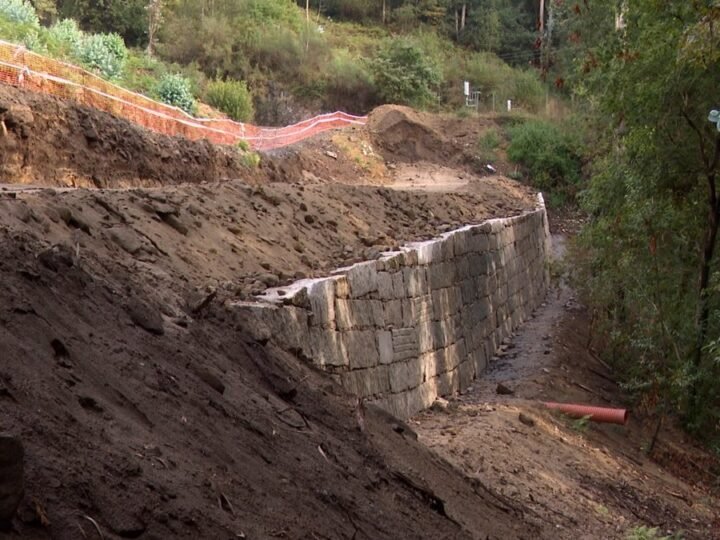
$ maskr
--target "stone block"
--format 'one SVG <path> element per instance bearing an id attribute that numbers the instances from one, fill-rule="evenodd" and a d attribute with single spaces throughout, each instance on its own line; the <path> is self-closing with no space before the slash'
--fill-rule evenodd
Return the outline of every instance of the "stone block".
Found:
<path id="1" fill-rule="evenodd" d="M 320 366 L 349 367 L 349 360 L 340 333 L 331 329 L 319 328 L 311 328 L 309 335 L 311 358 L 316 365 Z"/>
<path id="2" fill-rule="evenodd" d="M 457 370 L 454 371 L 446 372 L 437 376 L 437 393 L 441 396 L 449 396 L 455 394 L 459 391 L 459 375 Z"/>
<path id="3" fill-rule="evenodd" d="M 367 329 L 375 327 L 375 321 L 372 301 L 363 299 L 336 299 L 335 304 L 335 321 L 337 329 L 344 331 L 351 330 Z"/>
<path id="4" fill-rule="evenodd" d="M 338 298 L 349 298 L 350 294 L 350 290 L 348 281 L 346 276 L 338 276 L 334 278 L 335 284 L 335 296 Z"/>
<path id="5" fill-rule="evenodd" d="M 392 331 L 393 362 L 396 362 L 411 359 L 416 359 L 419 354 L 418 336 L 416 331 L 413 327 L 409 329 L 398 329 Z"/>
<path id="6" fill-rule="evenodd" d="M 384 309 L 384 317 L 386 326 L 390 328 L 403 328 L 402 300 L 391 300 L 383 303 Z"/>
<path id="7" fill-rule="evenodd" d="M 404 278 L 404 273 L 399 271 L 392 274 L 392 280 L 393 294 L 395 299 L 403 299 L 408 297 L 409 295 L 406 288 Z"/>
<path id="8" fill-rule="evenodd" d="M 389 371 L 388 366 L 377 366 L 369 369 L 361 369 L 345 372 L 340 374 L 343 387 L 351 393 L 361 397 L 368 397 L 375 396 L 389 392 L 390 388 Z"/>
<path id="9" fill-rule="evenodd" d="M 456 266 L 451 262 L 442 262 L 428 266 L 427 271 L 427 279 L 429 288 L 433 290 L 450 287 L 456 282 Z"/>
<path id="10" fill-rule="evenodd" d="M 332 279 L 322 279 L 314 282 L 308 286 L 308 298 L 310 303 L 311 313 L 310 322 L 312 326 L 329 327 L 334 327 L 335 313 L 334 307 L 335 303 L 335 281 Z"/>
<path id="11" fill-rule="evenodd" d="M 443 261 L 443 248 L 440 241 L 436 240 L 431 240 L 419 243 L 413 245 L 417 254 L 418 264 L 421 265 L 428 265 L 433 263 Z"/>
<path id="12" fill-rule="evenodd" d="M 351 369 L 372 367 L 378 365 L 379 361 L 379 352 L 377 347 L 377 343 L 374 330 L 353 330 L 342 333 L 342 340 L 349 362 Z"/>
<path id="13" fill-rule="evenodd" d="M 411 373 L 409 369 L 409 362 L 397 362 L 389 366 L 390 390 L 394 393 L 401 392 L 413 387 L 415 381 L 411 380 Z"/>
<path id="14" fill-rule="evenodd" d="M 376 333 L 377 342 L 377 346 L 379 353 L 379 362 L 382 364 L 389 364 L 393 362 L 394 354 L 392 332 L 387 330 L 381 330 Z"/>
<path id="15" fill-rule="evenodd" d="M 416 297 L 424 295 L 428 293 L 428 285 L 426 271 L 426 267 L 407 267 L 403 269 L 404 283 L 404 291 L 408 297 Z"/>
<path id="16" fill-rule="evenodd" d="M 467 359 L 458 366 L 459 387 L 460 391 L 464 391 L 466 389 L 472 384 L 476 377 L 476 367 L 474 361 Z"/>
<path id="17" fill-rule="evenodd" d="M 358 298 L 369 294 L 378 290 L 378 285 L 376 265 L 375 261 L 354 264 L 348 271 L 346 275 L 349 286 L 351 298 Z"/>
<path id="18" fill-rule="evenodd" d="M 408 327 L 414 326 L 423 323 L 432 319 L 433 312 L 432 305 L 432 299 L 431 295 L 424 295 L 426 296 L 417 297 L 402 301 L 403 316 L 403 326 Z"/>
<path id="19" fill-rule="evenodd" d="M 378 293 L 378 297 L 382 300 L 389 300 L 395 298 L 395 295 L 393 287 L 393 275 L 388 272 L 378 272 L 377 277 Z"/>

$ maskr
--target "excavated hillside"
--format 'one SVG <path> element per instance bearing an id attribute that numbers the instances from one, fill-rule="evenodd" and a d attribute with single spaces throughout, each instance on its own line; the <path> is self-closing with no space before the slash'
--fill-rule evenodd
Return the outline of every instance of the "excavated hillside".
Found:
<path id="1" fill-rule="evenodd" d="M 624 539 L 650 525 L 658 536 L 684 532 L 686 538 L 718 538 L 718 458 L 688 441 L 668 420 L 649 455 L 642 451 L 658 423 L 634 410 L 628 426 L 590 426 L 541 410 L 540 400 L 591 402 L 614 407 L 626 399 L 608 368 L 588 346 L 589 317 L 566 286 L 557 287 L 518 336 L 502 344 L 486 375 L 464 394 L 405 423 L 353 397 L 302 358 L 250 338 L 233 307 L 270 287 L 282 286 L 302 277 L 328 275 L 334 268 L 377 257 L 383 251 L 488 218 L 515 215 L 535 206 L 535 192 L 505 177 L 514 169 L 499 156 L 492 175 L 477 156 L 477 140 L 487 129 L 498 129 L 497 118 L 437 116 L 388 105 L 373 112 L 366 127 L 333 132 L 262 155 L 259 168 L 240 150 L 160 136 L 103 113 L 44 96 L 0 86 L 0 538 L 59 539 L 179 538 L 316 539 Z"/>
<path id="2" fill-rule="evenodd" d="M 537 526 L 418 443 L 412 428 L 372 406 L 360 404 L 304 361 L 248 338 L 233 314 L 231 303 L 301 276 L 322 275 L 343 264 L 367 258 L 408 241 L 427 238 L 458 225 L 520 212 L 534 205 L 531 190 L 502 178 L 482 178 L 462 169 L 452 172 L 464 187 L 453 194 L 389 189 L 391 166 L 373 149 L 375 135 L 366 129 L 337 133 L 264 156 L 261 169 L 246 168 L 237 149 L 178 140 L 149 133 L 118 119 L 51 98 L 0 87 L 0 115 L 3 123 L 0 209 L 0 431 L 25 446 L 24 496 L 17 512 L 0 533 L 12 538 L 531 538 Z M 13 489 L 0 489 L 0 511 L 12 501 Z M 10 457 L 0 468 L 8 479 L 17 464 Z"/>

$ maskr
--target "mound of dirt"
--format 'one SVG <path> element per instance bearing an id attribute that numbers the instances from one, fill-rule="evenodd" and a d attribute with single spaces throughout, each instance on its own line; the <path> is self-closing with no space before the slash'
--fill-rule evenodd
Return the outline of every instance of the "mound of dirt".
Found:
<path id="1" fill-rule="evenodd" d="M 423 114 L 406 107 L 387 105 L 375 109 L 369 116 L 369 122 L 368 126 L 375 139 L 377 146 L 382 149 L 385 154 L 395 160 L 408 162 L 413 161 L 437 161 L 445 159 L 450 155 L 447 141 L 443 135 L 432 127 Z"/>
<path id="2" fill-rule="evenodd" d="M 42 94 L 28 92 L 0 84 L 0 119 L 2 131 L 0 135 L 0 183 L 21 183 L 56 186 L 94 187 L 158 186 L 252 176 L 250 170 L 244 166 L 237 148 L 212 145 L 206 141 L 195 142 L 183 138 L 160 135 L 106 113 Z"/>

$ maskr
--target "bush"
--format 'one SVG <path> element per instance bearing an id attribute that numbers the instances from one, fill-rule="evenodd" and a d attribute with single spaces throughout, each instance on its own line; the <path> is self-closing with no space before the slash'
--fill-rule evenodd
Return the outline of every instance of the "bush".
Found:
<path id="1" fill-rule="evenodd" d="M 579 182 L 581 174 L 581 163 L 579 149 L 579 142 L 573 140 L 556 126 L 545 121 L 530 121 L 509 128 L 510 144 L 508 148 L 508 157 L 514 162 L 519 163 L 527 168 L 534 185 L 541 189 L 562 191 L 574 193 L 574 186 Z"/>
<path id="2" fill-rule="evenodd" d="M 437 67 L 427 60 L 426 56 L 421 49 L 407 39 L 394 39 L 381 50 L 377 58 L 371 64 L 377 88 L 382 98 L 387 102 L 409 105 L 421 108 L 430 105 L 434 100 L 434 91 L 441 82 L 441 76 Z"/>
<path id="3" fill-rule="evenodd" d="M 178 107 L 189 113 L 193 113 L 195 109 L 195 101 L 191 89 L 190 81 L 186 78 L 178 74 L 170 74 L 162 77 L 157 86 L 155 92 L 159 99 L 167 104 Z"/>
<path id="4" fill-rule="evenodd" d="M 61 49 L 60 53 L 68 54 L 80 50 L 82 42 L 85 38 L 85 34 L 79 27 L 76 21 L 72 19 L 63 19 L 52 26 L 48 31 L 48 40 Z"/>
<path id="5" fill-rule="evenodd" d="M 12 22 L 24 24 L 29 24 L 36 27 L 39 26 L 39 18 L 32 4 L 26 0 L 0 0 L 0 15 Z"/>
<path id="6" fill-rule="evenodd" d="M 104 76 L 110 78 L 117 78 L 121 74 L 128 54 L 122 38 L 116 34 L 94 34 L 86 37 L 79 42 L 75 49 L 75 54 L 82 63 L 91 69 L 97 70 Z"/>
<path id="7" fill-rule="evenodd" d="M 365 64 L 346 50 L 339 50 L 331 62 L 326 85 L 326 104 L 332 108 L 340 108 L 352 112 L 361 113 L 378 103 L 377 91 L 372 77 Z"/>
<path id="8" fill-rule="evenodd" d="M 232 118 L 233 120 L 245 122 L 251 121 L 254 113 L 252 98 L 251 94 L 245 82 L 231 80 L 225 81 L 218 80 L 210 83 L 206 89 L 205 96 L 208 104 L 217 108 Z"/>

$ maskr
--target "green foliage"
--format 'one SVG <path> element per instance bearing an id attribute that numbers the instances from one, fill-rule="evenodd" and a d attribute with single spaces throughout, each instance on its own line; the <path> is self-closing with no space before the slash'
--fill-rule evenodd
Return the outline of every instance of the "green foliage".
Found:
<path id="1" fill-rule="evenodd" d="M 74 51 L 80 49 L 85 35 L 79 27 L 76 21 L 72 19 L 63 19 L 52 26 L 48 31 L 48 39 L 58 45 L 60 49 L 58 52 L 69 54 Z"/>
<path id="2" fill-rule="evenodd" d="M 489 129 L 479 138 L 478 143 L 479 158 L 484 163 L 496 161 L 497 158 L 496 149 L 501 145 L 502 139 L 500 135 L 496 129 Z"/>
<path id="3" fill-rule="evenodd" d="M 581 164 L 577 141 L 571 140 L 568 135 L 555 125 L 545 121 L 529 121 L 508 129 L 510 144 L 508 148 L 508 157 L 513 161 L 526 167 L 533 184 L 542 190 L 574 191 L 581 178 Z"/>
<path id="4" fill-rule="evenodd" d="M 329 69 L 325 89 L 329 104 L 335 108 L 343 108 L 355 112 L 363 112 L 380 102 L 374 80 L 367 64 L 351 54 L 348 50 L 341 50 L 336 52 Z"/>
<path id="5" fill-rule="evenodd" d="M 117 34 L 93 34 L 88 35 L 75 46 L 74 54 L 83 64 L 91 69 L 96 70 L 105 77 L 110 78 L 117 78 L 122 72 L 128 53 L 122 38 Z"/>
<path id="6" fill-rule="evenodd" d="M 720 417 L 720 370 L 714 341 L 720 333 L 720 296 L 716 242 L 712 242 L 715 220 L 720 208 L 713 200 L 720 164 L 712 157 L 720 140 L 716 126 L 708 121 L 708 112 L 717 105 L 717 90 L 720 86 L 720 57 L 709 55 L 682 54 L 687 37 L 719 12 L 705 4 L 673 1 L 661 5 L 650 0 L 629 2 L 625 32 L 605 36 L 587 48 L 595 60 L 591 65 L 583 62 L 582 91 L 588 98 L 596 140 L 593 145 L 598 155 L 589 187 L 582 197 L 583 206 L 592 218 L 579 239 L 580 273 L 577 280 L 586 299 L 593 307 L 602 345 L 626 382 L 626 387 L 639 393 L 664 412 L 679 412 L 692 430 L 708 438 L 717 437 Z M 595 18 L 586 22 L 597 26 Z"/>
<path id="7" fill-rule="evenodd" d="M 0 0 L 0 15 L 9 21 L 22 24 L 26 24 L 34 26 L 39 26 L 39 19 L 34 7 L 32 5 L 28 0 Z"/>
<path id="8" fill-rule="evenodd" d="M 235 81 L 230 80 L 226 81 L 217 80 L 212 82 L 206 87 L 205 94 L 207 103 L 217 108 L 235 120 L 244 122 L 248 122 L 252 119 L 254 112 L 252 98 L 245 82 Z"/>
<path id="9" fill-rule="evenodd" d="M 241 156 L 241 160 L 244 166 L 251 169 L 255 169 L 259 167 L 261 162 L 261 157 L 257 152 L 249 151 L 242 151 Z"/>
<path id="10" fill-rule="evenodd" d="M 438 68 L 429 61 L 420 48 L 408 39 L 394 39 L 385 45 L 371 65 L 376 85 L 382 99 L 388 102 L 409 105 L 419 107 L 425 107 L 432 103 L 435 99 L 433 90 L 440 84 L 441 78 Z"/>
<path id="11" fill-rule="evenodd" d="M 161 78 L 155 90 L 157 97 L 162 101 L 170 105 L 175 106 L 189 113 L 193 113 L 195 109 L 195 100 L 191 88 L 191 84 L 189 80 L 181 75 L 177 74 L 167 74 Z"/>

